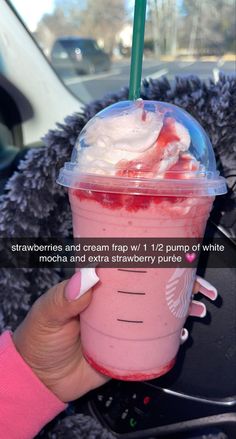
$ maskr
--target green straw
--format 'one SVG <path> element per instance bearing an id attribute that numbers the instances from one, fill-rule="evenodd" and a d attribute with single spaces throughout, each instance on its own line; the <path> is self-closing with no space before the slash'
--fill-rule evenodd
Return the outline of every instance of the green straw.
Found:
<path id="1" fill-rule="evenodd" d="M 137 100 L 140 96 L 142 68 L 143 53 L 144 43 L 145 19 L 146 11 L 146 0 L 135 0 L 135 5 L 133 27 L 132 47 L 131 60 L 130 79 L 129 92 L 129 100 Z"/>

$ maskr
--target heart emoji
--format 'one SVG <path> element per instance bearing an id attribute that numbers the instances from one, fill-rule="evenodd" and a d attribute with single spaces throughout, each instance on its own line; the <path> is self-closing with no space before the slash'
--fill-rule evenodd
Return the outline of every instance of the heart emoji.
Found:
<path id="1" fill-rule="evenodd" d="M 186 260 L 190 263 L 192 263 L 196 258 L 196 253 L 194 252 L 190 253 L 186 253 L 185 256 Z"/>

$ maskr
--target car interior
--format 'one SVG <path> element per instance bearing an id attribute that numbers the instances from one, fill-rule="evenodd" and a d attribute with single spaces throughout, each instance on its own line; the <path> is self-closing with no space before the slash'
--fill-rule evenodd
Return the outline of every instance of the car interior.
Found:
<path id="1" fill-rule="evenodd" d="M 236 222 L 235 207 L 236 171 L 233 167 L 226 176 L 232 202 L 222 217 L 218 218 L 218 212 L 223 210 L 222 204 L 225 200 L 218 200 L 207 224 L 206 237 L 220 238 L 228 252 L 230 260 L 219 254 L 219 269 L 212 268 L 211 254 L 203 255 L 199 265 L 198 274 L 213 284 L 219 292 L 219 296 L 215 302 L 211 302 L 205 297 L 200 300 L 207 305 L 207 316 L 200 321 L 194 317 L 187 320 L 186 325 L 190 335 L 179 351 L 175 367 L 164 376 L 150 381 L 138 382 L 126 382 L 113 379 L 103 386 L 93 391 L 76 401 L 70 403 L 64 416 L 72 416 L 80 414 L 94 418 L 101 427 L 101 431 L 109 431 L 113 437 L 128 439 L 148 438 L 187 439 L 236 439 L 236 301 L 235 297 L 236 285 L 236 271 L 231 260 L 236 260 Z M 22 85 L 14 79 L 13 74 L 7 74 L 7 67 L 2 68 L 0 74 L 0 191 L 3 200 L 8 181 L 17 170 L 20 162 L 25 159 L 28 151 L 43 145 L 42 137 L 50 129 L 55 129 L 55 121 L 62 123 L 63 119 L 70 114 L 83 111 L 84 102 L 78 100 L 65 85 L 55 72 L 10 4 L 1 0 L 2 10 L 9 23 L 10 17 L 23 34 L 30 51 L 29 57 L 38 57 L 37 65 L 33 62 L 31 76 L 35 76 L 35 89 L 37 88 L 38 74 L 41 62 L 40 76 L 42 79 L 45 69 L 45 85 L 44 92 L 53 85 L 49 107 L 46 109 L 46 100 L 37 101 L 37 95 L 33 96 L 33 81 L 31 85 L 31 91 L 27 92 L 27 84 Z M 7 65 L 8 62 L 2 41 L 6 37 L 7 27 L 0 34 L 0 65 Z M 49 430 L 55 421 L 45 428 L 38 437 L 49 439 Z M 10 42 L 11 35 L 8 35 L 8 50 L 14 52 L 14 41 Z M 36 137 L 32 135 L 34 127 L 39 124 Z M 58 101 L 65 103 L 62 108 L 58 108 Z M 43 122 L 39 112 L 45 113 Z M 19 60 L 16 67 L 20 69 Z M 55 108 L 55 115 L 51 116 Z M 221 166 L 219 157 L 218 165 Z"/>

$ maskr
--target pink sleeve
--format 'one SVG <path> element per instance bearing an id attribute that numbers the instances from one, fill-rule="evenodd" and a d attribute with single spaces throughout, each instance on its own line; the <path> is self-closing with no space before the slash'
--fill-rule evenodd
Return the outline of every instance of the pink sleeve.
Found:
<path id="1" fill-rule="evenodd" d="M 62 411 L 66 408 L 66 404 L 61 401 L 44 385 L 25 362 L 16 349 L 12 340 L 11 333 L 7 331 L 0 336 L 0 426 L 1 438 L 14 439 L 32 439 L 41 429 L 46 424 Z"/>

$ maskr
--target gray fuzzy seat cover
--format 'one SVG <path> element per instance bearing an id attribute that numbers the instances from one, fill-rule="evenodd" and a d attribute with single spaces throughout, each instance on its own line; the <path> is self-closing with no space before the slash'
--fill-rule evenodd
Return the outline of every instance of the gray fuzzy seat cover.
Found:
<path id="1" fill-rule="evenodd" d="M 102 100 L 94 102 L 86 106 L 83 113 L 70 115 L 66 119 L 64 125 L 58 125 L 57 129 L 49 131 L 43 139 L 44 147 L 30 150 L 24 160 L 20 162 L 19 169 L 8 182 L 6 191 L 1 199 L 0 236 L 23 237 L 33 237 L 48 236 L 69 237 L 72 231 L 71 216 L 67 195 L 63 187 L 57 185 L 55 181 L 59 170 L 69 158 L 75 141 L 86 122 L 100 110 L 116 101 L 127 99 L 128 93 L 127 88 L 115 95 L 108 95 Z M 142 99 L 167 101 L 182 107 L 192 114 L 203 126 L 207 132 L 214 146 L 219 169 L 227 179 L 229 187 L 233 185 L 236 172 L 236 141 L 235 137 L 236 113 L 236 77 L 227 78 L 222 76 L 217 84 L 211 82 L 203 83 L 197 77 L 177 78 L 172 87 L 166 79 L 145 81 L 143 85 Z M 24 317 L 33 302 L 50 287 L 61 280 L 65 274 L 58 269 L 2 269 L 0 271 L 0 329 L 9 328 L 14 329 Z M 113 437 L 91 417 L 80 414 L 74 415 L 62 414 L 37 437 L 50 438 L 84 438 L 89 439 Z M 215 211 L 221 213 L 232 208 L 235 203 L 235 196 L 232 189 L 225 197 L 220 197 L 220 204 Z M 223 216 L 217 221 L 224 221 Z"/>

